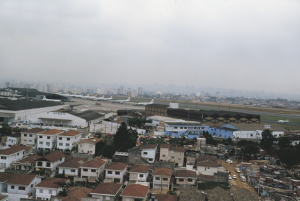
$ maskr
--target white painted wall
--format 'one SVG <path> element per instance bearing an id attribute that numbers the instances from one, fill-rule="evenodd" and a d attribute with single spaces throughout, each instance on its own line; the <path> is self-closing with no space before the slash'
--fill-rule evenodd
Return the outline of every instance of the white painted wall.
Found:
<path id="1" fill-rule="evenodd" d="M 54 194 L 54 196 L 58 194 L 59 190 L 59 188 L 55 189 L 56 188 L 50 188 L 36 187 L 36 198 L 39 199 L 46 200 L 46 199 L 50 200 L 52 194 L 53 196 Z"/>
<path id="2" fill-rule="evenodd" d="M 197 166 L 197 170 L 200 174 L 214 176 L 214 173 L 217 173 L 217 167 L 211 167 Z"/>
<path id="3" fill-rule="evenodd" d="M 113 178 L 112 179 L 116 178 L 120 179 L 120 183 L 123 183 L 123 177 L 126 172 L 127 172 L 127 168 L 123 169 L 125 170 L 112 170 L 106 169 L 105 171 L 106 175 L 105 179 L 109 178 Z M 120 172 L 120 174 L 118 175 L 114 172 Z M 112 173 L 110 174 L 107 172 L 111 171 Z"/>
<path id="4" fill-rule="evenodd" d="M 78 153 L 89 153 L 93 154 L 95 153 L 95 149 L 96 145 L 95 144 L 87 143 L 82 143 L 78 144 Z"/>
<path id="5" fill-rule="evenodd" d="M 53 135 L 39 134 L 37 134 L 37 148 L 40 149 L 52 149 L 55 142 L 57 142 L 57 135 L 63 133 L 63 132 Z"/>
<path id="6" fill-rule="evenodd" d="M 68 176 L 78 176 L 78 168 L 61 167 L 58 167 L 58 172 L 59 174 L 63 174 L 63 171 L 65 171 L 65 175 Z"/>
<path id="7" fill-rule="evenodd" d="M 65 162 L 65 157 L 62 157 L 64 158 L 58 160 L 54 162 L 44 161 L 36 161 L 36 168 L 44 168 L 54 170 L 56 167 L 58 165 L 64 162 Z M 43 164 L 41 166 L 37 164 L 40 162 Z M 47 163 L 50 163 L 50 167 L 47 167 Z"/>
<path id="8" fill-rule="evenodd" d="M 9 165 L 13 162 L 15 162 L 22 159 L 24 155 L 25 150 L 21 150 L 21 151 L 14 153 L 10 155 L 0 155 L 0 167 L 3 168 L 7 168 L 11 166 Z"/>
<path id="9" fill-rule="evenodd" d="M 21 133 L 21 144 L 26 145 L 33 145 L 35 144 L 35 140 L 37 136 L 36 133 L 25 133 Z M 26 136 L 24 135 L 26 134 Z"/>
<path id="10" fill-rule="evenodd" d="M 30 193 L 34 194 L 35 192 L 35 185 L 39 184 L 41 182 L 41 178 L 36 176 L 31 182 L 29 185 L 24 185 L 12 184 L 8 184 L 7 191 L 7 193 L 18 194 L 23 194 L 28 195 L 28 193 Z M 19 187 L 25 187 L 25 190 L 19 190 Z M 14 186 L 14 189 L 11 187 Z"/>
<path id="11" fill-rule="evenodd" d="M 150 163 L 154 163 L 155 162 L 155 158 L 157 149 L 157 147 L 154 149 L 142 149 L 141 152 L 141 157 L 145 159 Z M 148 154 L 145 154 L 146 153 Z"/>
<path id="12" fill-rule="evenodd" d="M 83 134 L 79 134 L 75 136 L 65 136 L 57 135 L 57 148 L 60 149 L 65 150 L 67 149 L 72 150 L 72 147 L 76 145 L 78 141 L 82 140 L 81 139 L 81 135 Z"/>
<path id="13" fill-rule="evenodd" d="M 99 177 L 99 175 L 100 175 L 104 172 L 105 166 L 105 165 L 104 163 L 101 167 L 97 168 L 81 167 L 80 168 L 81 174 L 81 178 L 86 178 L 84 177 L 90 178 L 94 178 L 94 179 Z M 83 170 L 88 170 L 86 171 Z"/>

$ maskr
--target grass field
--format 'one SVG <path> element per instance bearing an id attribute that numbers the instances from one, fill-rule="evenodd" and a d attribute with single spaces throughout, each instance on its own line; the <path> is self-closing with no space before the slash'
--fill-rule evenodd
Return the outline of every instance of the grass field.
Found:
<path id="1" fill-rule="evenodd" d="M 289 118 L 277 116 L 263 115 L 261 115 L 261 120 L 270 120 L 275 121 L 282 120 L 286 120 L 288 119 L 290 123 L 300 124 L 300 118 Z"/>

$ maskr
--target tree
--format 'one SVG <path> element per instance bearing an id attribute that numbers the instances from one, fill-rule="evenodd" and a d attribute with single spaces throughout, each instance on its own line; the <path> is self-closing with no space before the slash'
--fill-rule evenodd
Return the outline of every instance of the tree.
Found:
<path id="1" fill-rule="evenodd" d="M 295 147 L 289 147 L 287 148 L 286 148 L 282 150 L 280 150 L 279 155 L 279 157 L 282 163 L 286 164 L 289 169 L 292 166 L 297 164 L 298 163 L 297 158 L 297 151 L 293 148 Z"/>
<path id="2" fill-rule="evenodd" d="M 108 158 L 112 158 L 112 157 L 117 150 L 117 148 L 113 145 L 106 145 L 103 150 L 103 156 Z"/>
<path id="3" fill-rule="evenodd" d="M 137 131 L 130 128 L 128 131 L 126 123 L 122 122 L 116 133 L 116 134 L 114 138 L 114 143 L 115 147 L 117 147 L 119 151 L 127 151 L 131 148 L 136 146 L 136 141 L 138 137 L 138 135 Z"/>
<path id="4" fill-rule="evenodd" d="M 6 123 L 2 123 L 2 128 L 0 128 L 0 133 L 2 136 L 7 135 L 11 135 L 12 133 L 12 128 Z"/>
<path id="5" fill-rule="evenodd" d="M 283 137 L 278 138 L 278 144 L 282 150 L 283 149 L 290 147 L 290 141 L 288 137 L 283 136 Z"/>
<path id="6" fill-rule="evenodd" d="M 67 196 L 68 194 L 68 190 L 69 186 L 68 183 L 62 181 L 58 181 L 60 182 L 55 183 L 59 185 L 60 191 L 58 193 L 59 196 Z"/>
<path id="7" fill-rule="evenodd" d="M 255 143 L 251 143 L 249 144 L 248 144 L 243 147 L 242 148 L 241 150 L 247 161 L 251 158 L 252 154 L 255 158 L 259 152 L 259 148 L 257 144 Z"/>
<path id="8" fill-rule="evenodd" d="M 272 133 L 272 131 L 268 129 L 265 129 L 262 133 L 262 137 L 260 145 L 261 145 L 262 149 L 267 150 L 265 151 L 270 151 L 275 140 L 276 140 Z"/>
<path id="9" fill-rule="evenodd" d="M 158 139 L 154 138 L 148 138 L 150 139 L 145 139 L 144 143 L 142 144 L 160 144 L 158 145 L 162 144 L 166 144 L 163 139 L 159 139 L 158 137 Z"/>

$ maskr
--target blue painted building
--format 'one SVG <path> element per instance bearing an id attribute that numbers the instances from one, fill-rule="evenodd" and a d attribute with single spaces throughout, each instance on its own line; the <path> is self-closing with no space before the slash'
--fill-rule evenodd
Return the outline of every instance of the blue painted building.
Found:
<path id="1" fill-rule="evenodd" d="M 172 136 L 177 138 L 179 137 L 183 137 L 183 136 L 190 139 L 196 138 L 200 138 L 198 137 L 203 134 L 203 131 L 206 131 L 209 127 L 209 126 L 201 124 L 200 122 L 182 121 L 177 121 L 179 122 L 173 121 L 175 122 L 165 122 L 165 135 Z"/>
<path id="2" fill-rule="evenodd" d="M 222 137 L 223 138 L 233 138 L 233 132 L 236 131 L 240 130 L 230 124 L 224 124 L 226 125 L 222 125 L 218 127 L 209 127 L 208 130 L 209 134 L 210 134 L 214 137 L 218 138 Z"/>

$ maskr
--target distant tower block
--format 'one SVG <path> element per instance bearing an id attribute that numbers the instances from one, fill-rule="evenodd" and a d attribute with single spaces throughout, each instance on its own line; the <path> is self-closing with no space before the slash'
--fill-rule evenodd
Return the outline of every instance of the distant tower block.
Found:
<path id="1" fill-rule="evenodd" d="M 201 96 L 201 92 L 196 92 L 196 96 L 199 97 Z"/>
<path id="2" fill-rule="evenodd" d="M 220 92 L 218 90 L 215 95 L 217 99 L 218 98 L 219 100 L 220 96 Z"/>
<path id="3" fill-rule="evenodd" d="M 9 86 L 9 82 L 5 82 L 5 87 L 8 88 Z"/>
<path id="4" fill-rule="evenodd" d="M 143 93 L 143 88 L 142 87 L 138 87 L 138 95 L 142 95 Z"/>

